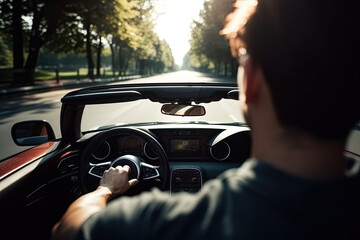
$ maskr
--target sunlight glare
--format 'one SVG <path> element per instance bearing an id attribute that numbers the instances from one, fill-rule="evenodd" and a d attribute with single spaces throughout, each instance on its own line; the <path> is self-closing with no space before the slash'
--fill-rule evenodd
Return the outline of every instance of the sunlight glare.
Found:
<path id="1" fill-rule="evenodd" d="M 197 20 L 199 17 L 199 11 L 203 8 L 203 4 L 204 0 L 160 0 L 157 2 L 156 9 L 157 13 L 159 14 L 157 18 L 155 31 L 156 31 L 161 39 L 165 39 L 169 45 L 172 51 L 175 61 L 175 63 L 181 67 L 184 55 L 187 53 L 190 48 L 189 42 L 191 35 L 191 29 L 190 27 L 193 20 Z"/>

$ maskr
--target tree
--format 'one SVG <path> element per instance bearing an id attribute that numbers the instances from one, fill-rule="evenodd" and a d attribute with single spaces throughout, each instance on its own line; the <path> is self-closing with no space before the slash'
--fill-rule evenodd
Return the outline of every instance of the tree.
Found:
<path id="1" fill-rule="evenodd" d="M 174 70 L 175 64 L 175 62 L 172 54 L 171 49 L 167 42 L 165 40 L 161 40 L 160 43 L 160 45 L 156 48 L 156 52 L 158 68 L 156 70 L 157 73 L 169 71 Z"/>
<path id="2" fill-rule="evenodd" d="M 32 21 L 32 25 L 29 40 L 28 56 L 25 64 L 25 68 L 28 78 L 32 83 L 34 79 L 34 74 L 38 59 L 40 48 L 49 40 L 50 36 L 56 32 L 57 24 L 61 17 L 63 9 L 65 8 L 66 2 L 65 0 L 55 0 L 51 1 L 29 1 L 28 3 L 33 15 Z"/>
<path id="3" fill-rule="evenodd" d="M 134 19 L 134 23 L 137 27 L 137 35 L 139 39 L 140 44 L 134 53 L 135 58 L 137 63 L 137 70 L 140 75 L 146 74 L 153 74 L 153 64 L 157 56 L 157 52 L 156 50 L 158 45 L 160 44 L 158 35 L 154 31 L 153 10 L 153 6 L 150 1 L 146 0 L 140 0 L 142 4 L 138 6 L 139 13 L 141 14 Z"/>
<path id="4" fill-rule="evenodd" d="M 192 30 L 190 44 L 191 44 L 190 55 L 190 62 L 195 63 L 194 67 L 203 69 L 207 66 L 209 67 L 213 65 L 215 66 L 214 72 L 218 75 L 228 75 L 228 66 L 233 67 L 233 63 L 234 61 L 229 50 L 228 42 L 218 33 L 221 29 L 223 25 L 225 17 L 231 10 L 233 1 L 228 0 L 224 1 L 209 0 L 204 2 L 204 7 L 200 12 L 200 21 L 193 21 Z"/>
<path id="5" fill-rule="evenodd" d="M 22 18 L 21 20 L 22 10 L 21 1 L 19 0 L 14 0 L 13 2 L 12 19 L 13 49 L 13 55 L 14 81 L 13 85 L 21 84 L 25 79 L 22 74 L 21 70 L 23 67 L 24 60 L 23 51 L 23 41 Z"/>
<path id="6" fill-rule="evenodd" d="M 0 31 L 5 39 L 10 42 L 12 42 L 13 63 L 14 73 L 13 77 L 14 81 L 13 84 L 20 84 L 23 80 L 22 72 L 24 60 L 23 49 L 23 21 L 21 17 L 23 13 L 23 5 L 21 0 L 16 0 L 12 1 L 4 1 L 0 2 Z"/>
<path id="7" fill-rule="evenodd" d="M 137 7 L 138 1 L 118 0 L 110 0 L 106 1 L 98 0 L 83 0 L 71 2 L 71 6 L 65 14 L 65 19 L 58 28 L 56 36 L 49 44 L 55 52 L 67 52 L 86 53 L 88 64 L 88 76 L 93 79 L 94 73 L 93 48 L 96 47 L 97 51 L 97 69 L 99 69 L 101 60 L 100 58 L 104 38 L 109 43 L 112 54 L 113 71 L 115 68 L 115 49 L 121 41 L 127 46 L 135 47 L 138 42 L 134 33 L 137 27 L 132 23 L 132 19 L 138 15 Z"/>
<path id="8" fill-rule="evenodd" d="M 12 1 L 8 0 L 1 3 L 0 16 L 6 19 L 0 22 L 0 31 L 9 38 L 10 34 L 12 36 L 13 44 L 13 51 L 14 83 L 16 84 L 21 83 L 32 84 L 34 79 L 34 73 L 37 62 L 40 49 L 49 39 L 56 29 L 57 24 L 66 5 L 67 0 L 14 0 Z M 24 32 L 26 35 L 28 45 L 27 48 L 27 58 L 24 66 L 23 44 Z M 32 23 L 28 24 L 23 20 L 22 16 L 26 16 Z M 6 29 L 12 29 L 9 31 Z"/>
<path id="9" fill-rule="evenodd" d="M 99 74 L 104 39 L 106 39 L 111 49 L 113 70 L 117 58 L 120 69 L 127 69 L 130 62 L 138 61 L 141 71 L 145 73 L 145 68 L 152 72 L 156 62 L 162 61 L 158 54 L 160 50 L 169 55 L 169 51 L 153 31 L 154 27 L 152 16 L 152 0 L 80 0 L 76 1 L 64 0 L 2 0 L 0 4 L 0 31 L 8 42 L 13 42 L 13 67 L 20 70 L 22 77 L 14 77 L 14 81 L 21 79 L 28 84 L 33 83 L 34 73 L 37 64 L 40 50 L 44 45 L 54 53 L 69 53 L 86 54 L 88 65 L 88 76 L 93 79 L 94 73 L 93 47 L 97 48 L 97 73 Z M 28 51 L 26 60 L 24 65 L 24 49 Z M 166 69 L 170 67 L 165 65 L 156 69 Z M 167 55 L 167 60 L 171 62 L 171 58 Z"/>

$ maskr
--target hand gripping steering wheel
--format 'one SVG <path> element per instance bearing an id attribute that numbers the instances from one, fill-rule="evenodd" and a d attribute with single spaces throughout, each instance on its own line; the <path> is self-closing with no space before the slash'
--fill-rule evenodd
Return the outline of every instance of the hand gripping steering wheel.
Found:
<path id="1" fill-rule="evenodd" d="M 166 154 L 160 143 L 149 133 L 139 129 L 127 127 L 120 127 L 101 132 L 94 137 L 85 148 L 81 157 L 80 170 L 80 181 L 83 192 L 86 193 L 93 190 L 97 187 L 98 182 L 101 178 L 104 171 L 112 167 L 128 165 L 130 168 L 129 180 L 135 178 L 139 180 L 139 186 L 143 182 L 147 182 L 156 181 L 158 186 L 161 190 L 165 190 L 169 179 L 169 166 Z M 159 166 L 155 166 L 147 163 L 139 156 L 129 154 L 116 157 L 116 158 L 110 161 L 98 164 L 91 164 L 89 161 L 93 153 L 105 140 L 115 136 L 121 136 L 124 135 L 129 136 L 129 135 L 144 139 L 145 142 L 150 145 L 154 152 L 159 158 Z"/>

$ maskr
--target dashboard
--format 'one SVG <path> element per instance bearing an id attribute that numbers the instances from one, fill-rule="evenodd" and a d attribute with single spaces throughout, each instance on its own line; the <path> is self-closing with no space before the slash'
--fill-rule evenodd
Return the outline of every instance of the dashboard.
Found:
<path id="1" fill-rule="evenodd" d="M 199 162 L 241 163 L 247 159 L 250 153 L 250 147 L 251 143 L 250 136 L 250 130 L 245 127 L 235 127 L 231 126 L 227 127 L 215 125 L 200 128 L 195 124 L 185 128 L 159 127 L 143 128 L 143 130 L 150 132 L 160 143 L 164 149 L 167 155 L 169 163 L 184 162 L 184 163 Z M 102 142 L 100 146 L 93 152 L 90 162 L 95 163 L 106 162 L 120 155 L 130 154 L 139 156 L 145 161 L 154 165 L 158 164 L 158 157 L 155 151 L 143 138 L 129 134 L 130 135 L 121 135 L 112 137 Z M 215 142 L 213 141 L 217 138 L 220 138 Z"/>
<path id="2" fill-rule="evenodd" d="M 136 128 L 152 136 L 161 146 L 166 156 L 166 160 L 169 166 L 169 175 L 168 190 L 172 193 L 185 191 L 188 192 L 196 192 L 200 190 L 203 183 L 216 177 L 227 169 L 238 167 L 249 157 L 251 144 L 250 129 L 245 126 L 199 124 L 161 124 L 163 125 L 142 126 Z M 129 165 L 134 165 L 138 176 L 143 176 L 146 180 L 154 178 L 154 181 L 160 175 L 157 169 L 161 167 L 161 157 L 151 143 L 143 136 L 129 132 L 123 132 L 109 135 L 100 140 L 91 152 L 87 160 L 91 167 L 87 173 L 99 181 L 104 171 L 118 161 L 124 161 L 124 156 L 131 156 L 130 159 L 134 158 L 134 162 L 129 162 Z M 88 148 L 93 138 L 100 134 L 96 132 L 87 134 L 80 140 Z M 66 169 L 67 162 L 73 163 L 76 161 L 62 161 L 59 165 L 59 169 Z M 97 184 L 95 180 L 93 187 Z M 141 163 L 139 166 L 136 161 Z"/>

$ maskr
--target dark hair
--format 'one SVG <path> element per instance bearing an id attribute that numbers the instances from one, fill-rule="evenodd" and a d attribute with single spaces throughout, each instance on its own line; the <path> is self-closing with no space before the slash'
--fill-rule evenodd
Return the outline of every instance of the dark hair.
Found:
<path id="1" fill-rule="evenodd" d="M 259 0 L 255 12 L 249 19 L 245 26 L 244 35 L 238 34 L 236 38 L 241 38 L 246 47 L 247 51 L 262 68 L 271 92 L 278 119 L 284 126 L 304 130 L 321 138 L 331 140 L 344 140 L 353 126 L 360 118 L 360 101 L 357 95 L 360 91 L 360 40 L 358 31 L 360 30 L 360 15 L 355 1 L 322 0 Z"/>

